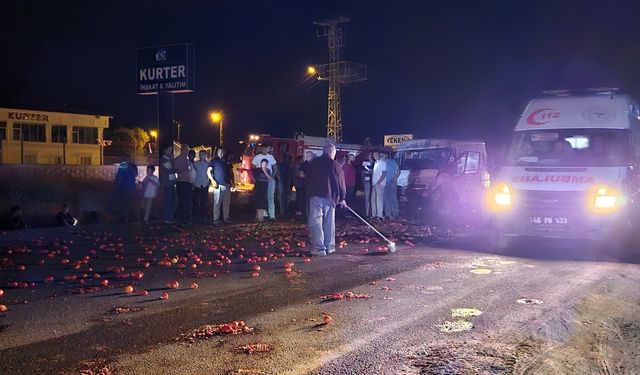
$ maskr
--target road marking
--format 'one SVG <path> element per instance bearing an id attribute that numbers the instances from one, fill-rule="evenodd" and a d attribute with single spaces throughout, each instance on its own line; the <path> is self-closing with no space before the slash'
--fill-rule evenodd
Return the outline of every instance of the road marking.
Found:
<path id="1" fill-rule="evenodd" d="M 455 309 L 451 309 L 452 317 L 473 317 L 482 315 L 482 311 L 478 309 L 472 308 L 453 308 Z"/>
<path id="2" fill-rule="evenodd" d="M 519 299 L 518 298 L 517 303 L 524 304 L 543 304 L 543 301 L 541 300 L 536 299 L 522 298 L 524 299 Z"/>
<path id="3" fill-rule="evenodd" d="M 469 271 L 471 272 L 471 273 L 480 275 L 484 275 L 489 274 L 493 272 L 491 269 L 483 268 L 476 268 Z"/>
<path id="4" fill-rule="evenodd" d="M 441 324 L 436 326 L 441 332 L 452 333 L 461 332 L 470 330 L 474 327 L 472 323 L 468 321 L 462 320 L 458 320 L 454 321 L 446 321 Z"/>

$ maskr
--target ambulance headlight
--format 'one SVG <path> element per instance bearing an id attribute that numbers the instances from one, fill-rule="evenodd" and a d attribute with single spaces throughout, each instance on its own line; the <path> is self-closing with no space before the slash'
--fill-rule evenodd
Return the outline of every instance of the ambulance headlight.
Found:
<path id="1" fill-rule="evenodd" d="M 608 212 L 616 210 L 624 203 L 624 196 L 614 189 L 607 186 L 597 186 L 593 191 L 591 201 L 591 207 L 594 212 Z"/>
<path id="2" fill-rule="evenodd" d="M 498 183 L 493 187 L 488 190 L 487 203 L 490 210 L 495 211 L 507 210 L 511 208 L 513 204 L 513 192 L 511 188 L 508 184 L 504 183 Z"/>

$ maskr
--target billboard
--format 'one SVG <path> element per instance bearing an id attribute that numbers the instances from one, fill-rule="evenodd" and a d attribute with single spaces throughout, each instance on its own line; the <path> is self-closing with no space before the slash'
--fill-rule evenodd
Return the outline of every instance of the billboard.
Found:
<path id="1" fill-rule="evenodd" d="M 189 43 L 178 44 L 141 48 L 137 50 L 137 92 L 141 95 L 150 95 L 162 92 L 182 93 L 195 91 L 195 48 L 193 44 Z"/>
<path id="2" fill-rule="evenodd" d="M 413 134 L 396 134 L 394 135 L 385 135 L 384 138 L 384 145 L 385 147 L 389 147 L 393 149 L 397 149 L 400 143 L 404 141 L 411 140 L 413 139 Z"/>

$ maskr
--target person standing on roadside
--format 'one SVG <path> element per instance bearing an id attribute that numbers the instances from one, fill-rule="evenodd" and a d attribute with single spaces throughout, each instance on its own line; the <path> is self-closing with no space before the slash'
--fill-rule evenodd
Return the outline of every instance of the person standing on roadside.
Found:
<path id="1" fill-rule="evenodd" d="M 115 180 L 116 184 L 115 199 L 117 203 L 119 218 L 122 222 L 128 222 L 128 217 L 129 211 L 132 207 L 131 203 L 136 190 L 136 179 L 138 175 L 137 165 L 131 162 L 131 157 L 127 155 L 124 161 L 119 165 Z"/>
<path id="2" fill-rule="evenodd" d="M 144 209 L 144 223 L 148 224 L 152 206 L 154 200 L 157 195 L 157 191 L 160 184 L 158 176 L 154 176 L 155 169 L 156 168 L 152 165 L 147 166 L 146 175 L 142 182 L 143 207 Z"/>
<path id="3" fill-rule="evenodd" d="M 387 155 L 389 154 L 385 152 L 382 154 L 386 164 L 386 183 L 384 193 L 384 217 L 394 219 L 399 216 L 399 207 L 397 191 L 397 181 L 400 174 L 400 169 L 395 159 Z"/>
<path id="4" fill-rule="evenodd" d="M 188 158 L 188 156 L 190 149 L 186 143 L 181 146 L 181 154 L 175 159 L 174 166 L 178 175 L 176 182 L 176 186 L 178 201 L 178 207 L 176 215 L 177 221 L 183 224 L 188 223 L 190 216 L 190 212 L 189 212 L 192 201 L 190 203 L 192 186 L 191 179 L 191 164 Z"/>
<path id="5" fill-rule="evenodd" d="M 291 194 L 291 159 L 288 154 L 284 154 L 278 164 L 277 175 L 277 187 L 280 212 L 282 218 L 286 218 L 288 216 L 289 202 L 289 198 Z"/>
<path id="6" fill-rule="evenodd" d="M 296 192 L 298 200 L 298 210 L 300 211 L 303 218 L 307 220 L 308 214 L 308 208 L 309 200 L 307 192 L 307 178 L 308 176 L 310 163 L 314 160 L 315 154 L 308 150 L 305 154 L 304 161 L 300 165 L 298 169 L 298 175 L 300 179 L 301 188 L 299 192 Z"/>
<path id="7" fill-rule="evenodd" d="M 384 219 L 384 190 L 386 183 L 386 164 L 383 155 L 379 152 L 374 152 L 375 163 L 373 168 L 372 179 L 372 193 L 371 200 L 373 209 L 372 212 L 373 217 L 380 219 Z"/>
<path id="8" fill-rule="evenodd" d="M 226 222 L 230 222 L 230 210 L 231 189 L 233 178 L 231 169 L 226 159 L 226 152 L 224 148 L 219 148 L 216 153 L 216 157 L 211 160 L 207 173 L 214 188 L 213 197 L 213 219 L 215 224 L 219 223 L 221 215 L 225 223 Z"/>
<path id="9" fill-rule="evenodd" d="M 268 159 L 265 158 L 260 161 L 260 166 L 255 168 L 253 172 L 255 182 L 254 193 L 254 197 L 256 209 L 256 221 L 263 222 L 268 206 L 268 198 L 267 194 L 268 190 L 268 183 L 273 179 Z"/>
<path id="10" fill-rule="evenodd" d="M 189 178 L 190 186 L 188 202 L 188 216 L 190 220 L 194 215 L 194 196 L 195 188 L 196 172 L 194 166 L 195 161 L 196 157 L 196 153 L 194 149 L 190 149 L 188 154 L 189 166 L 190 170 L 189 171 Z"/>
<path id="11" fill-rule="evenodd" d="M 299 156 L 294 160 L 293 177 L 293 184 L 295 188 L 296 196 L 295 208 L 296 212 L 295 211 L 296 216 L 302 215 L 302 203 L 301 205 L 302 197 L 302 188 L 303 190 L 302 184 L 303 180 L 300 176 L 300 168 L 305 159 L 301 156 Z"/>
<path id="12" fill-rule="evenodd" d="M 363 167 L 362 172 L 364 195 L 364 209 L 366 217 L 373 217 L 373 206 L 371 198 L 372 194 L 372 177 L 375 161 L 373 153 L 368 153 L 368 160 L 363 161 L 362 166 Z"/>
<path id="13" fill-rule="evenodd" d="M 205 210 L 208 199 L 208 190 L 210 183 L 208 175 L 209 161 L 207 157 L 207 150 L 201 150 L 198 155 L 198 160 L 193 163 L 193 167 L 195 171 L 196 176 L 194 184 L 193 199 L 193 212 L 194 216 L 204 220 L 205 216 Z"/>
<path id="14" fill-rule="evenodd" d="M 161 170 L 160 173 L 160 183 L 163 193 L 163 220 L 165 224 L 170 224 L 175 223 L 176 199 L 176 184 L 177 174 L 175 168 L 174 169 L 173 149 L 172 145 L 162 145 L 161 149 L 162 155 L 159 162 Z"/>
<path id="15" fill-rule="evenodd" d="M 323 148 L 323 156 L 314 159 L 310 164 L 307 180 L 307 191 L 309 198 L 309 212 L 308 216 L 312 248 L 310 252 L 312 256 L 325 256 L 335 252 L 335 211 L 336 205 L 346 208 L 346 191 L 344 175 L 342 168 L 334 159 L 336 155 L 336 148 L 334 144 L 328 143 Z"/>
<path id="16" fill-rule="evenodd" d="M 254 156 L 252 160 L 252 164 L 255 169 L 261 169 L 261 163 L 263 159 L 266 159 L 268 163 L 268 167 L 270 170 L 270 175 L 273 176 L 276 171 L 276 165 L 277 163 L 273 155 L 268 152 L 268 150 L 272 150 L 271 146 L 262 146 L 260 149 L 260 153 Z M 268 180 L 267 192 L 268 204 L 268 214 L 271 221 L 275 220 L 275 185 L 275 179 L 272 178 Z"/>
<path id="17" fill-rule="evenodd" d="M 269 181 L 268 188 L 268 210 L 269 218 L 272 222 L 276 220 L 275 207 L 276 181 L 274 177 Z M 279 167 L 273 155 L 273 148 L 270 144 L 267 148 L 267 152 L 270 157 L 270 160 L 273 160 L 271 167 L 272 176 L 276 176 L 278 172 L 277 171 Z"/>
<path id="18" fill-rule="evenodd" d="M 346 202 L 349 206 L 353 206 L 355 204 L 356 190 L 356 171 L 355 167 L 353 163 L 355 159 L 355 155 L 351 154 L 347 154 L 345 163 L 341 166 L 344 174 L 346 190 Z"/>

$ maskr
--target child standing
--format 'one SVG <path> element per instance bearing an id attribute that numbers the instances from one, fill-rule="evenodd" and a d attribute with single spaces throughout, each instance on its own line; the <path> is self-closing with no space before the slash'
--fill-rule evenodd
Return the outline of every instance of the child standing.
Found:
<path id="1" fill-rule="evenodd" d="M 157 195 L 159 184 L 159 177 L 154 175 L 155 167 L 151 165 L 147 166 L 146 175 L 142 182 L 143 201 L 145 213 L 144 220 L 145 223 L 148 223 L 150 213 L 153 201 L 153 200 Z"/>

